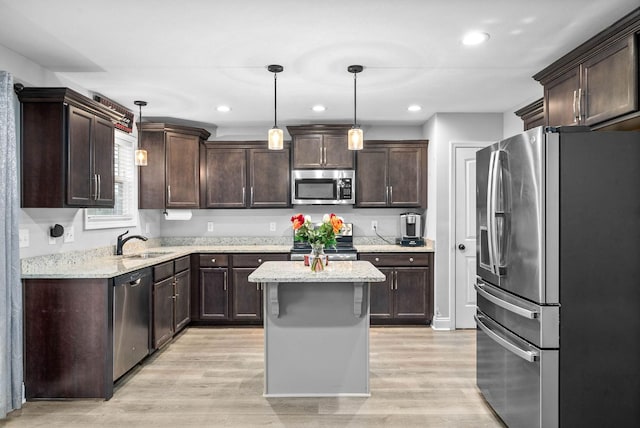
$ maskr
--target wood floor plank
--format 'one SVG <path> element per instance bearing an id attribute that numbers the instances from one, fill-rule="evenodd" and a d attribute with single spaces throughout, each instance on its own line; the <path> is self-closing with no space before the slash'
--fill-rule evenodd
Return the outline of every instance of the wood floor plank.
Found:
<path id="1" fill-rule="evenodd" d="M 21 410 L 12 412 L 0 425 L 10 427 L 205 427 L 424 427 L 429 428 L 504 427 L 482 398 L 475 385 L 475 331 L 437 332 L 425 327 L 375 327 L 371 329 L 370 352 L 371 397 L 307 398 L 264 398 L 263 330 L 259 328 L 189 328 L 166 347 L 149 358 L 117 384 L 112 400 L 40 401 L 27 402 Z"/>

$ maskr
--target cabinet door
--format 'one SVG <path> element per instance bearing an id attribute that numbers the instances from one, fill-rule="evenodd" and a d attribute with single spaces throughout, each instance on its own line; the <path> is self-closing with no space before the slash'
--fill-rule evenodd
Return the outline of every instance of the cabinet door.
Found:
<path id="1" fill-rule="evenodd" d="M 396 319 L 415 319 L 420 320 L 427 319 L 429 301 L 428 297 L 429 279 L 428 268 L 395 268 L 395 282 L 396 284 L 394 306 L 394 312 Z"/>
<path id="2" fill-rule="evenodd" d="M 315 169 L 323 167 L 324 154 L 323 137 L 321 134 L 311 134 L 307 135 L 295 136 L 292 141 L 293 159 L 293 169 Z"/>
<path id="3" fill-rule="evenodd" d="M 93 155 L 94 173 L 97 177 L 97 194 L 93 205 L 103 207 L 114 207 L 114 128 L 113 124 L 109 121 L 96 117 L 95 120 L 93 144 Z"/>
<path id="4" fill-rule="evenodd" d="M 237 321 L 243 320 L 262 321 L 262 294 L 257 285 L 257 283 L 249 282 L 248 277 L 256 268 L 232 268 L 233 275 L 232 312 L 232 319 Z"/>
<path id="5" fill-rule="evenodd" d="M 250 197 L 249 207 L 287 207 L 291 205 L 290 196 L 289 150 L 272 151 L 267 149 L 252 149 L 249 153 Z"/>
<path id="6" fill-rule="evenodd" d="M 621 40 L 594 57 L 590 58 L 583 63 L 583 79 L 582 83 L 584 94 L 584 103 L 583 122 L 587 125 L 593 125 L 618 116 L 637 110 L 638 106 L 638 67 L 635 52 L 635 39 L 633 34 L 626 39 Z"/>
<path id="7" fill-rule="evenodd" d="M 377 319 L 391 319 L 393 316 L 393 288 L 394 284 L 393 279 L 393 268 L 378 268 L 386 277 L 385 282 L 374 282 L 370 283 L 370 316 L 372 320 Z"/>
<path id="8" fill-rule="evenodd" d="M 94 198 L 96 194 L 97 178 L 93 172 L 92 139 L 94 128 L 94 115 L 69 105 L 68 114 L 67 190 L 66 202 L 70 206 L 76 206 L 81 207 L 92 206 Z M 43 189 L 39 191 L 47 191 Z"/>
<path id="9" fill-rule="evenodd" d="M 175 310 L 175 332 L 182 330 L 190 321 L 190 270 L 186 270 L 175 274 L 175 302 L 174 306 Z"/>
<path id="10" fill-rule="evenodd" d="M 154 348 L 158 348 L 170 340 L 174 332 L 174 278 L 170 277 L 162 281 L 155 283 L 153 289 L 153 340 Z"/>
<path id="11" fill-rule="evenodd" d="M 544 87 L 545 95 L 545 99 L 544 103 L 547 117 L 547 124 L 550 126 L 568 126 L 578 124 L 578 99 L 580 87 L 580 68 L 577 67 L 551 81 Z"/>
<path id="12" fill-rule="evenodd" d="M 202 320 L 229 320 L 228 280 L 228 268 L 200 268 L 200 299 L 199 318 Z"/>
<path id="13" fill-rule="evenodd" d="M 165 161 L 167 193 L 166 208 L 199 208 L 199 183 L 200 179 L 199 168 L 199 138 L 196 136 L 184 135 L 167 131 L 165 135 L 166 141 L 166 157 Z"/>
<path id="14" fill-rule="evenodd" d="M 383 207 L 387 206 L 388 187 L 387 156 L 387 149 L 365 149 L 357 153 L 356 186 L 355 185 L 356 207 Z"/>
<path id="15" fill-rule="evenodd" d="M 354 151 L 348 150 L 347 133 L 343 135 L 325 135 L 323 141 L 324 144 L 323 149 L 323 168 L 344 169 L 354 169 Z"/>
<path id="16" fill-rule="evenodd" d="M 207 148 L 206 153 L 206 208 L 242 208 L 246 206 L 247 198 L 246 149 Z"/>
<path id="17" fill-rule="evenodd" d="M 165 154 L 165 143 L 164 132 L 153 132 L 143 131 L 141 134 L 141 139 L 139 146 L 147 151 L 148 155 L 148 165 L 144 167 L 138 168 L 139 192 L 139 209 L 164 209 L 166 201 Z"/>
<path id="18" fill-rule="evenodd" d="M 390 148 L 388 165 L 389 175 L 389 206 L 396 207 L 426 207 L 426 182 L 425 178 L 427 173 L 426 168 L 426 150 L 420 147 L 414 147 L 412 148 Z"/>

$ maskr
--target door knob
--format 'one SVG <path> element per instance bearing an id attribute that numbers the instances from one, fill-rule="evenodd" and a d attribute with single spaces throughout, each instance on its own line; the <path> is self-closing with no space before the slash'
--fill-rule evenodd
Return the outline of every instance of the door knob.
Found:
<path id="1" fill-rule="evenodd" d="M 458 247 L 459 250 L 465 250 L 466 248 L 464 244 L 459 244 Z"/>

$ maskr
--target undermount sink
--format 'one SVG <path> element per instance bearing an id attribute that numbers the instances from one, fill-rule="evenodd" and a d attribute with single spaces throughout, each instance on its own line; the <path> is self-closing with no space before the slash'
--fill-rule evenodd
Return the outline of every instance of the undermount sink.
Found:
<path id="1" fill-rule="evenodd" d="M 144 259 L 160 257 L 168 255 L 170 253 L 164 252 L 142 252 L 144 253 L 140 253 L 121 256 L 124 258 L 128 258 L 130 259 L 133 258 Z"/>

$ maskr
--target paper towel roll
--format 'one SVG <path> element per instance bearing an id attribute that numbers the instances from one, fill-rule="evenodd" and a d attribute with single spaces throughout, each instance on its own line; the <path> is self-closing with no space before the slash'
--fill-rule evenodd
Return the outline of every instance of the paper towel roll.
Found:
<path id="1" fill-rule="evenodd" d="M 166 209 L 164 213 L 166 221 L 167 220 L 190 220 L 192 217 L 192 211 L 190 210 L 185 210 L 179 209 L 181 210 L 172 209 L 174 210 Z"/>

